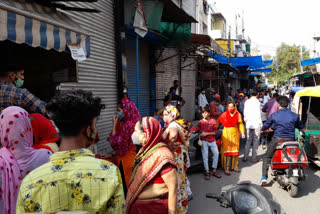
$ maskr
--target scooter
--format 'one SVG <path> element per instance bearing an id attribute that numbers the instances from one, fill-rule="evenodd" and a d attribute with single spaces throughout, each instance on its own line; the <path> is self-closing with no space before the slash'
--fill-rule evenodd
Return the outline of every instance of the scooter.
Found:
<path id="1" fill-rule="evenodd" d="M 273 170 L 272 177 L 273 175 L 273 180 L 278 182 L 282 188 L 287 189 L 291 197 L 297 197 L 299 190 L 299 182 L 305 180 L 305 176 L 304 169 L 308 168 L 308 162 L 307 157 L 304 150 L 298 142 L 293 141 L 287 142 L 278 143 L 272 159 L 271 168 Z"/>
<path id="2" fill-rule="evenodd" d="M 221 207 L 227 208 L 231 208 L 235 214 L 285 214 L 280 205 L 277 201 L 268 190 L 257 185 L 253 184 L 249 182 L 242 182 L 242 183 L 223 186 L 219 195 L 208 193 L 206 195 L 207 198 L 215 199 L 219 202 Z"/>

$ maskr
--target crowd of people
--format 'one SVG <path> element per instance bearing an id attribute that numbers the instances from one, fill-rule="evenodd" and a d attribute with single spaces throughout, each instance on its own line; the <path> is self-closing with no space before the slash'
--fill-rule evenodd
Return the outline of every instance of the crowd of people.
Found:
<path id="1" fill-rule="evenodd" d="M 99 140 L 97 129 L 97 121 L 104 106 L 99 98 L 88 92 L 82 90 L 66 91 L 60 92 L 47 103 L 41 101 L 25 89 L 21 89 L 22 84 L 17 84 L 24 79 L 23 70 L 13 70 L 1 74 L 0 79 L 1 104 L 0 125 L 0 137 L 1 141 L 0 158 L 1 175 L 0 204 L 1 213 L 7 214 L 68 211 L 86 211 L 90 213 L 187 213 L 188 207 L 188 199 L 192 194 L 186 172 L 190 163 L 188 157 L 189 135 L 186 122 L 182 117 L 178 109 L 183 105 L 183 100 L 173 101 L 176 105 L 169 104 L 160 111 L 155 112 L 161 117 L 141 117 L 136 106 L 128 97 L 124 97 L 118 105 L 116 114 L 113 119 L 113 127 L 108 139 L 114 152 L 112 154 L 96 155 L 93 147 Z"/>
<path id="2" fill-rule="evenodd" d="M 230 169 L 235 172 L 241 172 L 238 167 L 240 140 L 245 141 L 245 148 L 243 162 L 249 161 L 249 154 L 252 150 L 251 162 L 255 163 L 259 161 L 257 153 L 260 144 L 262 149 L 267 149 L 263 159 L 262 177 L 260 184 L 263 186 L 267 184 L 268 170 L 274 151 L 278 142 L 293 141 L 295 138 L 295 128 L 302 129 L 303 125 L 298 115 L 290 111 L 290 97 L 288 91 L 284 92 L 282 91 L 265 89 L 261 90 L 251 90 L 247 92 L 239 89 L 233 97 L 232 88 L 223 98 L 227 102 L 221 102 L 221 96 L 213 90 L 208 93 L 203 89 L 198 97 L 198 103 L 202 114 L 202 118 L 198 124 L 198 128 L 200 132 L 201 148 L 206 181 L 210 179 L 210 171 L 208 165 L 208 151 L 210 147 L 212 154 L 212 175 L 221 179 L 221 175 L 217 173 L 217 164 L 220 157 L 221 162 L 221 166 L 227 176 L 231 175 Z M 219 135 L 217 130 L 222 130 L 220 153 L 218 150 L 218 142 L 215 137 Z M 280 97 L 279 93 L 285 94 Z M 267 147 L 265 142 L 269 142 Z"/>
<path id="3" fill-rule="evenodd" d="M 137 107 L 128 97 L 124 97 L 118 105 L 116 114 L 113 118 L 112 130 L 108 138 L 114 154 L 95 155 L 94 145 L 100 140 L 97 129 L 97 122 L 100 114 L 104 107 L 100 98 L 87 91 L 79 90 L 60 92 L 47 103 L 41 101 L 25 89 L 20 89 L 23 78 L 23 70 L 18 70 L 1 73 L 0 80 L 1 111 L 0 118 L 0 137 L 1 141 L 0 158 L 1 187 L 0 192 L 0 209 L 4 214 L 70 211 L 86 211 L 90 213 L 127 213 L 134 214 L 157 213 L 187 213 L 189 200 L 193 200 L 189 180 L 186 173 L 190 163 L 188 150 L 190 137 L 189 126 L 179 111 L 185 102 L 181 95 L 182 89 L 176 80 L 164 102 L 164 108 L 155 112 L 153 116 L 141 117 Z M 205 172 L 205 179 L 209 180 L 211 175 L 217 178 L 222 178 L 218 171 L 219 157 L 225 175 L 231 175 L 231 171 L 240 172 L 238 165 L 240 138 L 247 139 L 244 160 L 248 162 L 250 149 L 252 145 L 252 162 L 257 162 L 257 149 L 260 143 L 261 131 L 275 126 L 274 140 L 269 144 L 263 166 L 262 186 L 267 181 L 268 165 L 277 141 L 293 139 L 292 129 L 302 126 L 297 116 L 287 109 L 289 101 L 288 97 L 280 97 L 275 91 L 270 97 L 268 92 L 251 91 L 249 100 L 244 92 L 239 90 L 236 96 L 227 95 L 225 104 L 218 93 L 211 93 L 208 103 L 205 90 L 199 95 L 202 117 L 197 127 L 200 132 L 202 154 Z M 211 169 L 209 162 L 209 150 L 213 155 Z M 221 144 L 217 144 L 219 128 L 221 132 Z"/>

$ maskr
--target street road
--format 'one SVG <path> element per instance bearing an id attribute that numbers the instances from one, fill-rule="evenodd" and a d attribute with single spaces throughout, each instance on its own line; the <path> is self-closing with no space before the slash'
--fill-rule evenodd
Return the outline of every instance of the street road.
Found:
<path id="1" fill-rule="evenodd" d="M 189 214 L 212 214 L 216 213 L 223 214 L 233 214 L 231 208 L 226 209 L 219 206 L 216 200 L 206 198 L 205 196 L 206 192 L 219 193 L 222 186 L 229 184 L 233 184 L 238 182 L 247 181 L 258 184 L 261 177 L 261 173 L 262 161 L 254 164 L 249 161 L 245 163 L 242 161 L 243 153 L 241 153 L 239 161 L 240 173 L 233 172 L 231 176 L 226 176 L 220 169 L 219 172 L 223 176 L 220 180 L 212 176 L 210 181 L 205 180 L 202 172 L 192 174 L 188 176 L 190 180 L 194 198 L 189 204 Z M 306 172 L 306 180 L 301 183 L 299 195 L 297 198 L 291 198 L 287 192 L 279 187 L 278 183 L 269 184 L 266 188 L 276 197 L 287 214 L 311 214 L 320 213 L 320 170 L 314 166 L 311 166 Z M 259 153 L 260 157 L 266 151 L 259 148 Z"/>

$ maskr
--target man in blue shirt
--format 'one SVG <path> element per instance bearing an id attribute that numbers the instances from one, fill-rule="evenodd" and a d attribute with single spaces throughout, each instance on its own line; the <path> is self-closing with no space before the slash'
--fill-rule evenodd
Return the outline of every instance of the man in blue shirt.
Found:
<path id="1" fill-rule="evenodd" d="M 268 147 L 267 151 L 263 160 L 262 174 L 262 178 L 260 182 L 261 187 L 267 184 L 268 173 L 269 163 L 270 165 L 275 150 L 278 143 L 282 142 L 293 141 L 295 140 L 295 128 L 302 129 L 304 124 L 299 120 L 299 115 L 292 112 L 288 109 L 289 101 L 288 97 L 284 96 L 280 96 L 278 99 L 278 104 L 279 112 L 273 113 L 270 117 L 265 123 L 262 128 L 262 131 L 264 131 L 271 127 L 274 129 L 274 134 L 271 142 Z"/>

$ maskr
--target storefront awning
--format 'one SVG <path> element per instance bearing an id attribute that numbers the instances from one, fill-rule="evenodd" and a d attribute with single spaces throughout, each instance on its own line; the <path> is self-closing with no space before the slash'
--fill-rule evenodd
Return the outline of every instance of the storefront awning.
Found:
<path id="1" fill-rule="evenodd" d="M 60 52 L 68 50 L 67 44 L 77 44 L 83 49 L 87 57 L 90 55 L 90 39 L 88 33 L 81 29 L 81 27 L 73 21 L 65 14 L 56 10 L 56 9 L 43 6 L 33 2 L 6 0 L 0 0 L 0 41 L 8 40 L 20 44 L 25 43 L 33 47 L 41 47 L 47 49 L 54 49 Z"/>

